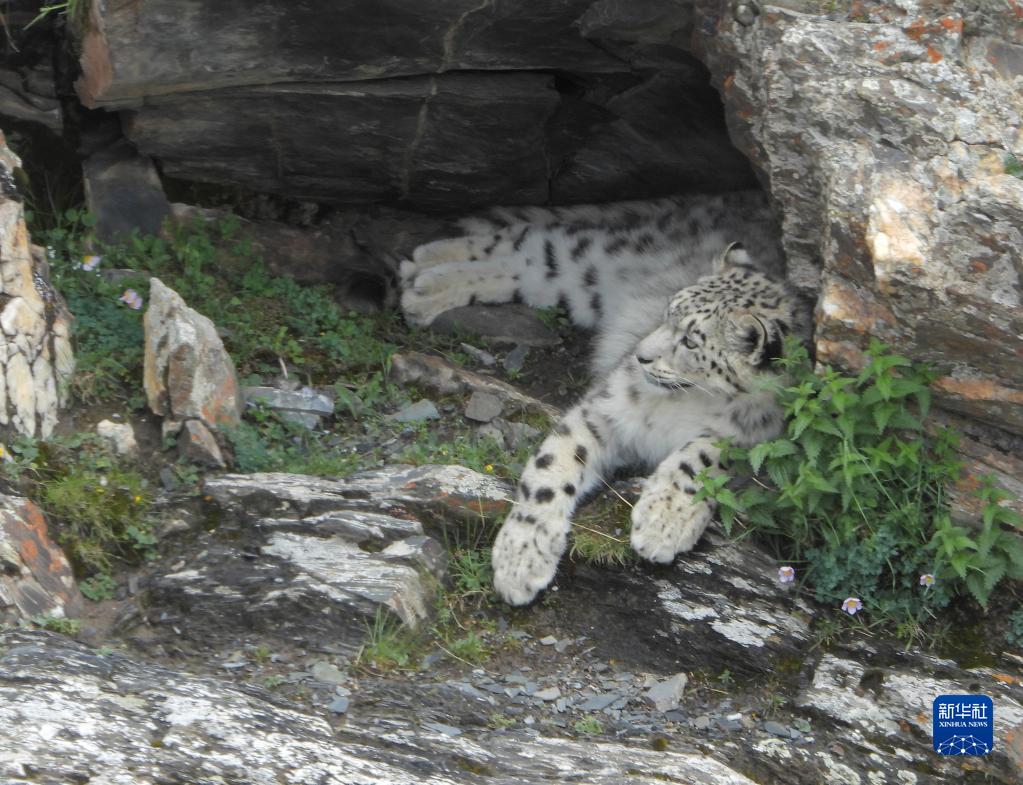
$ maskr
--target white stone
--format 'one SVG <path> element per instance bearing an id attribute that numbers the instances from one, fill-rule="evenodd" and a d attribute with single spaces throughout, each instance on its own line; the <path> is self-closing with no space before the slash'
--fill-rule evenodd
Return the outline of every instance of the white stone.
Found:
<path id="1" fill-rule="evenodd" d="M 24 356 L 20 354 L 14 354 L 9 358 L 6 368 L 7 391 L 10 405 L 13 425 L 21 434 L 33 437 L 36 433 L 34 382 L 30 368 Z"/>
<path id="2" fill-rule="evenodd" d="M 117 455 L 127 457 L 137 454 L 138 446 L 132 425 L 125 423 L 118 423 L 108 420 L 101 420 L 96 427 L 96 432 L 102 439 L 108 443 Z"/>

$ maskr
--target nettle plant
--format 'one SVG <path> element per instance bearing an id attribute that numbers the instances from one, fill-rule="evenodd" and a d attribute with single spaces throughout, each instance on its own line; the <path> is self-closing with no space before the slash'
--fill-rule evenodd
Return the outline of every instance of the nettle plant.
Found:
<path id="1" fill-rule="evenodd" d="M 958 526 L 951 519 L 948 490 L 959 478 L 962 467 L 954 453 L 957 435 L 946 429 L 930 435 L 924 428 L 934 374 L 874 341 L 869 348 L 869 362 L 857 376 L 846 376 L 828 367 L 817 375 L 805 349 L 791 343 L 783 360 L 793 384 L 776 391 L 788 417 L 784 435 L 746 450 L 728 446 L 725 456 L 753 479 L 741 490 L 727 486 L 727 477 L 704 477 L 703 497 L 717 500 L 721 519 L 728 535 L 760 534 L 774 544 L 779 555 L 812 589 L 817 600 L 854 614 L 861 610 L 874 622 L 896 625 L 900 633 L 912 637 L 957 595 L 967 593 L 985 607 L 994 588 L 1005 578 L 1023 579 L 1023 518 L 999 503 L 1008 496 L 986 479 L 979 493 L 985 505 L 979 528 Z"/>

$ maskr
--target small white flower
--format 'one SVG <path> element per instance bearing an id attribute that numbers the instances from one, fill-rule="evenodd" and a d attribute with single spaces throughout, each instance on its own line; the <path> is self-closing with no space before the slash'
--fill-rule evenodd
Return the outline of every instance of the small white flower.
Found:
<path id="1" fill-rule="evenodd" d="M 143 299 L 135 289 L 127 289 L 121 296 L 119 300 L 134 310 L 140 310 L 143 305 Z"/>
<path id="2" fill-rule="evenodd" d="M 782 583 L 789 583 L 794 581 L 795 577 L 795 569 L 790 566 L 781 566 L 778 570 L 778 580 Z"/>
<path id="3" fill-rule="evenodd" d="M 932 574 L 922 574 L 919 579 L 919 584 L 925 587 L 929 587 L 935 584 L 936 580 L 935 576 Z"/>
<path id="4" fill-rule="evenodd" d="M 854 615 L 861 610 L 863 606 L 862 602 L 859 598 L 849 597 L 842 604 L 842 610 L 850 615 Z"/>
<path id="5" fill-rule="evenodd" d="M 102 260 L 102 257 L 98 255 L 88 255 L 83 257 L 80 268 L 90 273 L 99 266 Z"/>

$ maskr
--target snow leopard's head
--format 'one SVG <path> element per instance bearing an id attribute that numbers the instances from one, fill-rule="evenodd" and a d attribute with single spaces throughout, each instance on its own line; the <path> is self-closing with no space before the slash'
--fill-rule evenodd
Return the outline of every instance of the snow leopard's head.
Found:
<path id="1" fill-rule="evenodd" d="M 733 395 L 754 390 L 765 376 L 778 374 L 773 362 L 781 356 L 785 337 L 792 334 L 805 341 L 810 337 L 811 307 L 786 284 L 774 281 L 756 269 L 753 261 L 740 244 L 732 244 L 715 260 L 715 273 L 676 293 L 667 305 L 663 323 L 637 345 L 635 358 L 649 383 L 668 392 L 693 388 L 715 394 Z"/>

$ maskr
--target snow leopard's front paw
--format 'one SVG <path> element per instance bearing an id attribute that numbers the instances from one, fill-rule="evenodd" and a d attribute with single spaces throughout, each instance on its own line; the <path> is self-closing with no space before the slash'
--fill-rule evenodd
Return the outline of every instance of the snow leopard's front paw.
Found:
<path id="1" fill-rule="evenodd" d="M 494 573 L 494 588 L 501 599 L 511 605 L 526 605 L 553 581 L 561 555 L 565 548 L 566 538 L 563 532 L 567 531 L 570 525 L 568 521 L 545 524 L 532 514 L 516 509 L 510 513 L 497 536 L 492 551 L 492 562 Z"/>
<path id="2" fill-rule="evenodd" d="M 691 550 L 701 536 L 713 517 L 714 507 L 707 501 L 693 502 L 693 495 L 671 485 L 663 486 L 652 484 L 645 489 L 632 511 L 631 546 L 642 558 L 659 563 L 670 563 L 678 553 Z"/>

